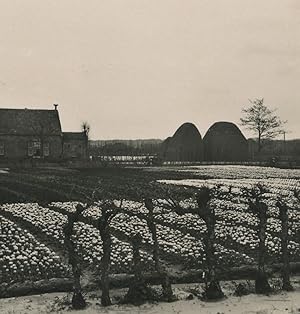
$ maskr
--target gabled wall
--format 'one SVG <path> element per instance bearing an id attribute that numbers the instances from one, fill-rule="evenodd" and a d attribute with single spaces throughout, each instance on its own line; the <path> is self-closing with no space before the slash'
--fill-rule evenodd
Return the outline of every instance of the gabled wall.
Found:
<path id="1" fill-rule="evenodd" d="M 0 135 L 0 143 L 4 143 L 4 156 L 0 156 L 0 160 L 3 159 L 10 159 L 19 160 L 23 159 L 32 158 L 31 156 L 28 156 L 28 142 L 32 141 L 38 138 L 37 136 L 27 135 L 29 136 L 13 135 Z M 49 142 L 49 156 L 43 158 L 55 160 L 60 159 L 62 155 L 62 136 L 46 136 L 44 142 Z"/>

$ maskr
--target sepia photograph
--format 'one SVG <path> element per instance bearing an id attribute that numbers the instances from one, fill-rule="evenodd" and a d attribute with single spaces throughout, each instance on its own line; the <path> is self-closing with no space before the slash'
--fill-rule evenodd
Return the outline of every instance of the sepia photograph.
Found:
<path id="1" fill-rule="evenodd" d="M 0 0 L 0 314 L 7 314 L 96 313 L 119 314 L 267 314 L 300 313 L 300 0 L 6 0 Z"/>

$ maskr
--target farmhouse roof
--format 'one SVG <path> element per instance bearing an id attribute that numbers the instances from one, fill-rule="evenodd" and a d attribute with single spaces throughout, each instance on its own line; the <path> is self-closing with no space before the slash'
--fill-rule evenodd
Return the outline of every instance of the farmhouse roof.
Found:
<path id="1" fill-rule="evenodd" d="M 0 108 L 0 134 L 11 135 L 61 135 L 61 126 L 58 111 L 56 110 L 29 109 L 12 109 Z"/>

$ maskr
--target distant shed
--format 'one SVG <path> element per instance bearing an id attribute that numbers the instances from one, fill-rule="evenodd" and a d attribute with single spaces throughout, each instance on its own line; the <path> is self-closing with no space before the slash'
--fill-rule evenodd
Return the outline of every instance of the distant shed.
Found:
<path id="1" fill-rule="evenodd" d="M 221 121 L 213 124 L 209 129 L 205 135 L 203 139 L 204 149 L 204 159 L 207 161 L 246 161 L 248 158 L 248 144 L 246 139 L 238 127 L 234 123 Z"/>

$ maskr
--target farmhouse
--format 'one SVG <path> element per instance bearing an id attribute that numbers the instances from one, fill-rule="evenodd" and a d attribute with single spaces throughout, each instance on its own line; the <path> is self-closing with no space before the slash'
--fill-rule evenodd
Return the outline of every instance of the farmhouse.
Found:
<path id="1" fill-rule="evenodd" d="M 72 158 L 85 158 L 87 155 L 87 136 L 84 132 L 72 133 L 66 133 L 62 132 L 60 120 L 57 105 L 54 105 L 54 109 L 50 110 L 32 109 L 0 109 L 0 160 L 21 160 L 33 158 L 41 158 L 49 160 L 58 160 Z"/>

